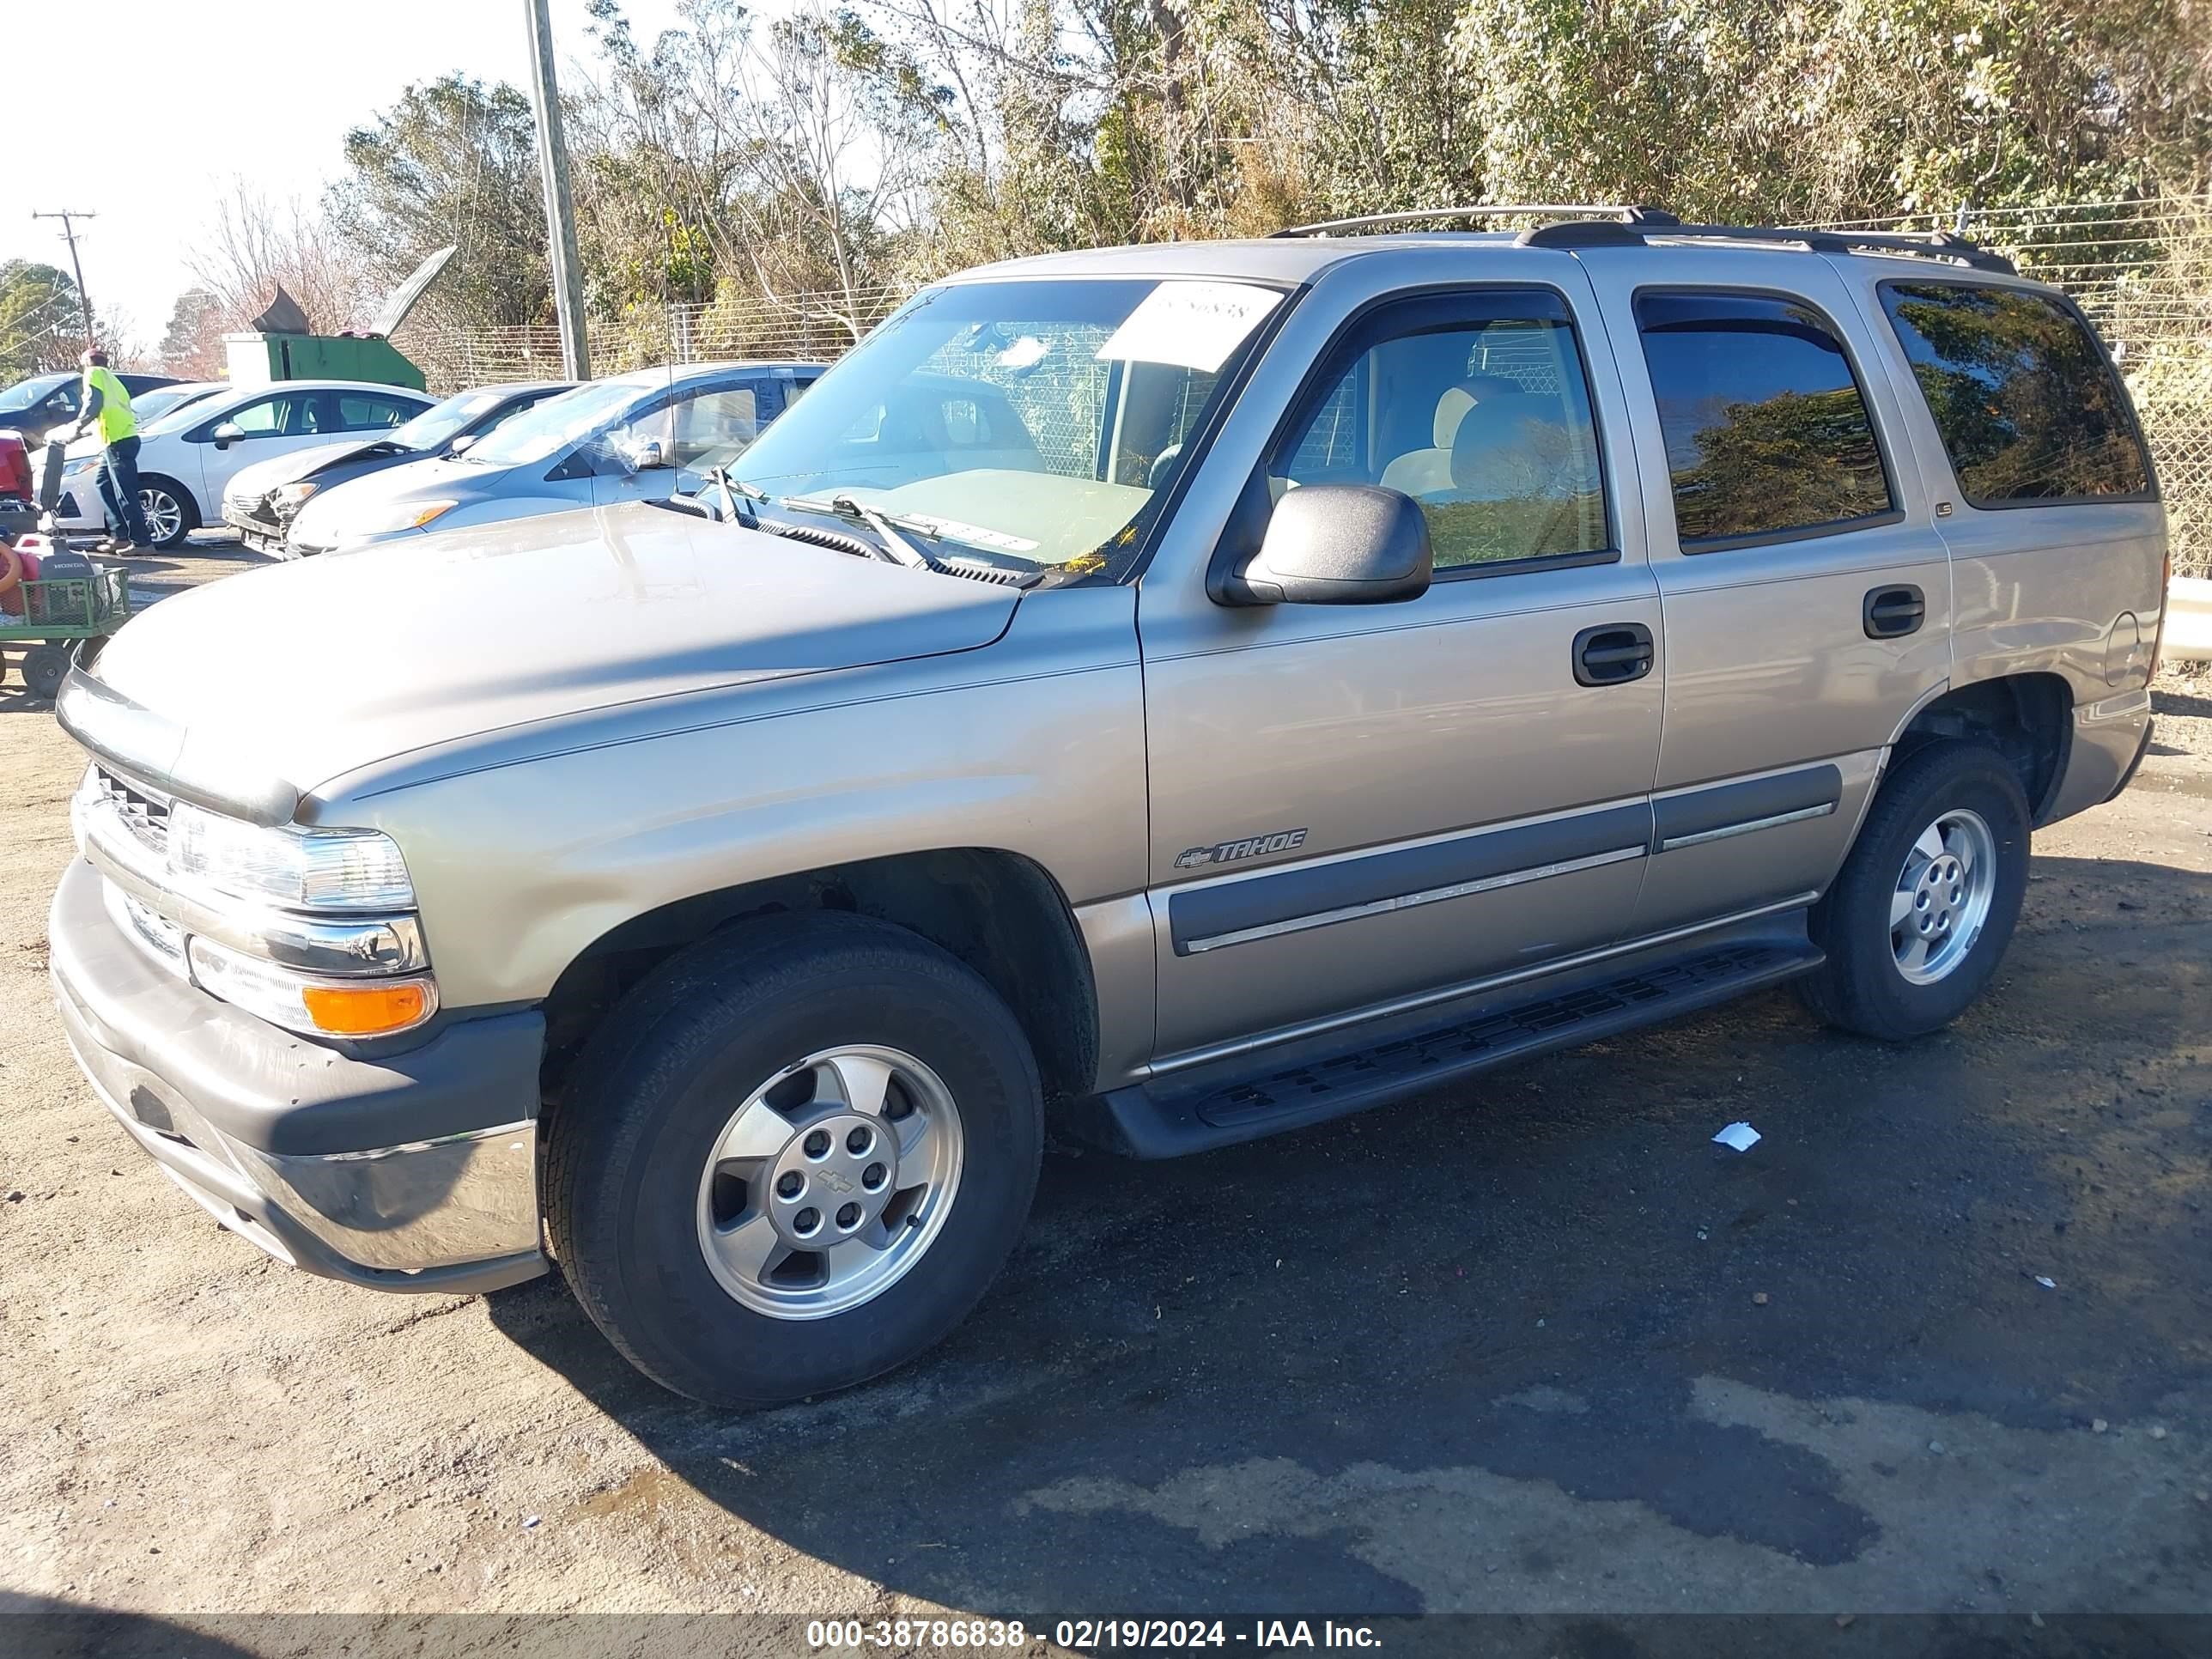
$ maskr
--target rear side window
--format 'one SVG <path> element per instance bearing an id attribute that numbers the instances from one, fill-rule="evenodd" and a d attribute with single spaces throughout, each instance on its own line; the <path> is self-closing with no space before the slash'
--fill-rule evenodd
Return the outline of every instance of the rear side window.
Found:
<path id="1" fill-rule="evenodd" d="M 1646 290 L 1636 295 L 1635 312 L 1656 402 L 1671 479 L 1680 541 L 1692 551 L 1850 529 L 1894 512 L 1896 507 L 1864 395 L 1837 331 L 1818 309 L 1798 299 L 1747 294 Z"/>
<path id="2" fill-rule="evenodd" d="M 1884 283 L 1881 293 L 1967 501 L 1977 507 L 2020 506 L 2149 494 L 2150 471 L 2116 374 L 2087 327 L 2073 311 L 2046 296 L 2012 289 L 1949 283 Z"/>

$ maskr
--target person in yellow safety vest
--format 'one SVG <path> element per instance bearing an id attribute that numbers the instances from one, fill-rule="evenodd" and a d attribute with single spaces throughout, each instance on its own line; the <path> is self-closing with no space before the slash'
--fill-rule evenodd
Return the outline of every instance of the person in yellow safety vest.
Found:
<path id="1" fill-rule="evenodd" d="M 84 374 L 77 424 L 69 437 L 73 440 L 97 424 L 105 452 L 98 485 L 111 534 L 94 550 L 123 553 L 151 549 L 155 540 L 143 509 L 137 464 L 140 444 L 127 391 L 108 368 L 107 352 L 96 347 L 82 355 Z"/>

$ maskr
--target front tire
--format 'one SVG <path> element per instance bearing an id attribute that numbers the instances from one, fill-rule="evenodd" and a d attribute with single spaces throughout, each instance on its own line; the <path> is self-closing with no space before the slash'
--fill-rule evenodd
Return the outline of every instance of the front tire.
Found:
<path id="1" fill-rule="evenodd" d="M 181 545 L 200 522 L 197 507 L 190 493 L 167 478 L 155 476 L 141 477 L 140 504 L 153 539 L 151 545 L 161 550 Z M 123 526 L 111 527 L 117 535 L 128 533 Z"/>
<path id="2" fill-rule="evenodd" d="M 1949 1024 L 1980 994 L 1994 975 L 2014 929 L 2026 889 L 2031 836 L 2030 811 L 2017 771 L 1996 750 L 1977 742 L 1944 740 L 1917 748 L 1897 764 L 1882 784 L 1840 874 L 1810 916 L 1810 935 L 1827 955 L 1822 968 L 1799 982 L 1807 1004 L 1829 1024 L 1872 1037 L 1897 1042 L 1924 1035 Z"/>
<path id="3" fill-rule="evenodd" d="M 766 917 L 679 953 L 634 988 L 594 1035 L 547 1130 L 546 1210 L 555 1251 L 582 1306 L 614 1346 L 643 1373 L 677 1393 L 719 1407 L 766 1407 L 849 1386 L 919 1356 L 963 1318 L 1003 1264 L 1027 1216 L 1042 1161 L 1042 1097 L 1035 1061 L 1018 1024 L 986 983 L 953 957 L 900 927 L 848 915 Z"/>

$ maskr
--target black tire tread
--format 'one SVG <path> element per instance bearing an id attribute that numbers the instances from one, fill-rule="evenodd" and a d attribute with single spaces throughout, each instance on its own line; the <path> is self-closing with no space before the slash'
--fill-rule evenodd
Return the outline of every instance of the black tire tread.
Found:
<path id="1" fill-rule="evenodd" d="M 1895 874 L 1888 849 L 1900 833 L 1916 836 L 1939 808 L 1931 804 L 1930 793 L 1953 793 L 1976 785 L 1990 785 L 2005 798 L 2018 825 L 2017 866 L 1996 898 L 1977 961 L 1969 960 L 1959 970 L 1977 996 L 1995 972 L 2016 921 L 2028 854 L 2030 813 L 2018 772 L 1994 746 L 1970 740 L 1948 739 L 1923 744 L 1896 763 L 1884 779 L 1839 874 L 1812 913 L 1810 934 L 1828 955 L 1820 969 L 1797 980 L 1800 998 L 1814 1015 L 1831 1025 L 1886 1041 L 1908 1040 L 1948 1022 L 1958 1010 L 1931 1024 L 1902 1022 L 1894 1007 L 1884 1006 L 1885 975 L 1894 975 L 1885 934 L 1879 941 L 1880 951 L 1851 932 L 1851 918 L 1876 899 L 1885 910 Z"/>
<path id="2" fill-rule="evenodd" d="M 1042 1098 L 1035 1060 L 1016 1020 L 985 981 L 951 954 L 901 927 L 845 913 L 810 912 L 760 917 L 679 952 L 641 981 L 603 1021 L 576 1063 L 562 1106 L 545 1126 L 543 1175 L 546 1223 L 552 1251 L 573 1292 L 617 1352 L 638 1370 L 678 1392 L 710 1403 L 743 1407 L 780 1403 L 783 1395 L 753 1397 L 732 1390 L 724 1378 L 693 1375 L 683 1355 L 650 1352 L 629 1334 L 615 1279 L 592 1267 L 611 1255 L 617 1218 L 593 1212 L 580 1196 L 586 1170 L 603 1149 L 605 1134 L 592 1133 L 592 1115 L 615 1113 L 640 1117 L 702 1057 L 723 1042 L 744 1006 L 768 1008 L 794 994 L 831 959 L 849 967 L 871 968 L 908 981 L 925 975 L 975 1003 L 980 1016 L 1001 1018 L 1023 1063 L 1031 1100 Z M 989 1285 L 985 1276 L 944 1322 L 947 1330 L 970 1310 Z"/>

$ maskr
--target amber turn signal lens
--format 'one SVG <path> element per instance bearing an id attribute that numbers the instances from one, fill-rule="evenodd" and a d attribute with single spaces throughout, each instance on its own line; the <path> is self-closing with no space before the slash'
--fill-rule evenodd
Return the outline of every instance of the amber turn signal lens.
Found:
<path id="1" fill-rule="evenodd" d="M 419 1022 L 428 1010 L 428 991 L 423 983 L 417 981 L 392 984 L 365 984 L 358 986 L 307 985 L 301 993 L 306 1010 L 318 1029 L 332 1036 L 371 1036 L 402 1030 Z"/>

